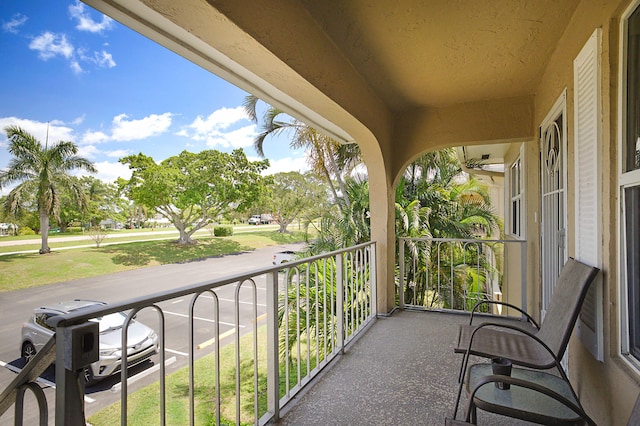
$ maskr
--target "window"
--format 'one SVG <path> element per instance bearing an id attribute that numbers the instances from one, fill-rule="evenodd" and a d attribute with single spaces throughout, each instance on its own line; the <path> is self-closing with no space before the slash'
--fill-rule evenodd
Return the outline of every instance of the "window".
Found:
<path id="1" fill-rule="evenodd" d="M 620 296 L 622 305 L 621 332 L 622 352 L 640 362 L 640 116 L 640 1 L 636 1 L 622 18 L 623 64 L 621 75 L 621 131 L 620 137 L 621 149 L 620 167 L 621 233 L 621 292 Z"/>
<path id="2" fill-rule="evenodd" d="M 50 326 L 45 322 L 51 317 L 56 315 L 53 315 L 42 312 L 43 313 L 38 313 L 35 315 L 35 319 L 36 323 L 45 328 L 52 331 L 55 331 L 53 327 Z"/>
<path id="3" fill-rule="evenodd" d="M 522 173 L 521 158 L 519 157 L 512 165 L 510 169 L 509 179 L 510 191 L 510 205 L 509 222 L 510 220 L 509 230 L 512 235 L 519 238 L 523 238 L 523 196 Z"/>

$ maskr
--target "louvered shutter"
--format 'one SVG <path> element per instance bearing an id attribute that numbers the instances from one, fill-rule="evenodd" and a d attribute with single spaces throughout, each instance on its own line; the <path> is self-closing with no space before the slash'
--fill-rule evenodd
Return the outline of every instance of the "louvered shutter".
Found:
<path id="1" fill-rule="evenodd" d="M 600 168 L 601 137 L 600 46 L 600 29 L 597 29 L 574 61 L 574 72 L 575 166 L 575 258 L 589 265 L 601 267 L 601 250 L 602 240 L 601 221 L 602 210 Z M 599 277 L 592 285 L 588 293 L 579 318 L 577 332 L 583 343 L 598 360 L 603 361 L 603 326 L 602 281 Z"/>

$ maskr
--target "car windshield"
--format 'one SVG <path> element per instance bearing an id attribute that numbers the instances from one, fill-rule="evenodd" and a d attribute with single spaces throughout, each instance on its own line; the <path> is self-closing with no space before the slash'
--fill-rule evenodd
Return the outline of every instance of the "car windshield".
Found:
<path id="1" fill-rule="evenodd" d="M 99 331 L 100 333 L 111 330 L 121 329 L 126 318 L 126 316 L 118 312 L 119 313 L 114 313 L 93 319 L 90 321 L 98 322 L 99 326 Z"/>

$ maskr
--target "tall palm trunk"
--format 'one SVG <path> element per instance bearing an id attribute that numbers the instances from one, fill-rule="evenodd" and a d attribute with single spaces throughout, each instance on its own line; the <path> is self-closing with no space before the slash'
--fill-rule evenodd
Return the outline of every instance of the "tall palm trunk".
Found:
<path id="1" fill-rule="evenodd" d="M 42 206 L 39 211 L 40 224 L 41 242 L 41 247 L 38 253 L 43 254 L 50 253 L 51 249 L 48 245 L 49 223 L 49 216 L 46 210 Z"/>

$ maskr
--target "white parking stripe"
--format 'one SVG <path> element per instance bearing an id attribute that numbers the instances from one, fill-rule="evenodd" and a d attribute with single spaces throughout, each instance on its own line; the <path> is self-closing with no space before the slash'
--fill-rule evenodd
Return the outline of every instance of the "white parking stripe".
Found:
<path id="1" fill-rule="evenodd" d="M 182 352 L 170 349 L 165 348 L 165 352 L 167 352 L 183 356 L 187 357 L 190 354 Z"/>
<path id="2" fill-rule="evenodd" d="M 218 298 L 219 301 L 234 302 L 235 302 L 235 300 L 231 299 L 222 298 Z M 244 304 L 253 305 L 253 302 L 239 301 L 240 304 Z M 213 299 L 213 297 L 209 295 L 203 295 L 200 297 L 211 299 Z M 266 307 L 268 305 L 259 303 L 255 305 L 262 307 Z"/>
<path id="3" fill-rule="evenodd" d="M 55 383 L 43 378 L 39 377 L 35 379 L 35 381 L 51 388 L 55 389 L 56 387 Z M 15 373 L 21 373 L 22 369 L 6 363 L 0 360 L 0 366 L 4 367 Z M 89 397 L 85 395 L 84 399 L 86 403 L 91 403 L 95 402 L 95 399 Z"/>
<path id="4" fill-rule="evenodd" d="M 162 311 L 166 314 L 173 315 L 186 318 L 189 318 L 189 316 L 185 314 L 178 313 L 167 311 Z M 209 322 L 215 323 L 216 321 L 211 319 L 198 317 L 194 317 L 194 319 Z M 224 322 L 220 321 L 219 324 L 233 326 L 235 326 L 235 324 L 229 323 Z M 246 326 L 240 325 L 241 328 Z"/>

